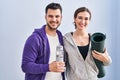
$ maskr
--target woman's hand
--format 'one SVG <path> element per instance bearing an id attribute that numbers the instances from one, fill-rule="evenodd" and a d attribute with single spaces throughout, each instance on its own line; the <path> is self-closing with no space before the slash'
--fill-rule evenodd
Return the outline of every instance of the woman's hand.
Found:
<path id="1" fill-rule="evenodd" d="M 110 59 L 109 61 L 109 56 L 106 49 L 105 49 L 104 53 L 101 53 L 94 50 L 92 52 L 93 57 L 98 60 L 102 61 L 104 63 L 109 63 Z"/>

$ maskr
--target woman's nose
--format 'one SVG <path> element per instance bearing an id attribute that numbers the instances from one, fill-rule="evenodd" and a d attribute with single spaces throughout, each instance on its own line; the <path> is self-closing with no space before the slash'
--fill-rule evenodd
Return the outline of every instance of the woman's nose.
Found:
<path id="1" fill-rule="evenodd" d="M 85 22 L 86 21 L 82 19 L 81 21 L 84 25 Z"/>

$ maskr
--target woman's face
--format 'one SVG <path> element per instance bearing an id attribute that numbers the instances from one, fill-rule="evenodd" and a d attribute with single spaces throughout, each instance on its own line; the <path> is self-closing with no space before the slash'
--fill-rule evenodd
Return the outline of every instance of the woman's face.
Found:
<path id="1" fill-rule="evenodd" d="M 85 30 L 88 24 L 89 24 L 90 18 L 90 14 L 88 12 L 84 11 L 85 12 L 80 12 L 78 13 L 76 18 L 74 18 L 74 21 L 76 25 L 76 29 L 83 30 Z"/>

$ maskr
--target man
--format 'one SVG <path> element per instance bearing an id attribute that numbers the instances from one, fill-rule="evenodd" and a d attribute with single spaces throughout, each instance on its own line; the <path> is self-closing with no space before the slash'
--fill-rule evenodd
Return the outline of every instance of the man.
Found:
<path id="1" fill-rule="evenodd" d="M 45 17 L 46 21 L 46 25 L 42 26 L 43 27 L 39 29 L 35 29 L 35 30 L 32 35 L 28 38 L 25 44 L 23 52 L 22 65 L 22 69 L 24 73 L 25 71 L 25 80 L 64 80 L 64 74 L 63 74 L 65 70 L 65 63 L 63 62 L 57 62 L 56 59 L 56 46 L 59 44 L 63 45 L 63 38 L 61 32 L 57 30 L 57 29 L 61 22 L 62 16 L 62 9 L 60 4 L 56 3 L 49 3 L 51 4 L 47 5 L 45 13 L 46 13 Z"/>

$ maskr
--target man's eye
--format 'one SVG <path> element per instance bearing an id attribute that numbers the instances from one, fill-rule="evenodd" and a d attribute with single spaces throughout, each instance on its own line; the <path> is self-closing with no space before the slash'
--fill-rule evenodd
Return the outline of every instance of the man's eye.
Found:
<path id="1" fill-rule="evenodd" d="M 50 15 L 48 17 L 52 18 L 54 16 Z"/>
<path id="2" fill-rule="evenodd" d="M 56 18 L 59 18 L 61 16 L 56 16 Z"/>

